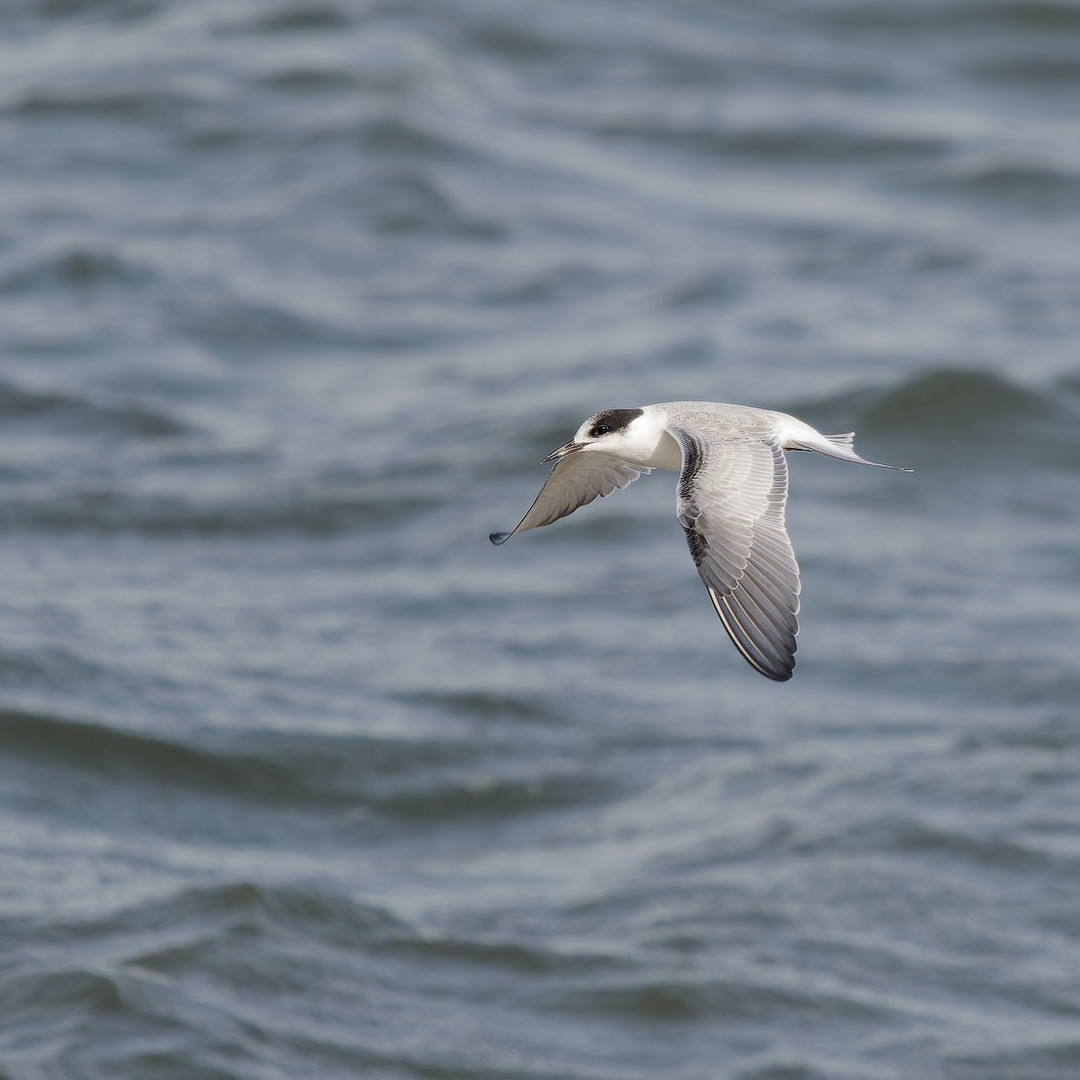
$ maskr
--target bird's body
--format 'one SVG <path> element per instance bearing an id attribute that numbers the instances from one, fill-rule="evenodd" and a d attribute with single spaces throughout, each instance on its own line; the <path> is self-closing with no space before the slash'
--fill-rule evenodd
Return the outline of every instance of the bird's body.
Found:
<path id="1" fill-rule="evenodd" d="M 744 406 L 709 402 L 674 402 L 600 412 L 583 423 L 573 439 L 544 459 L 556 464 L 530 510 L 512 532 L 491 534 L 491 541 L 499 545 L 515 533 L 546 525 L 658 468 L 679 472 L 676 509 L 698 572 L 727 631 L 744 657 L 762 674 L 779 682 L 790 678 L 794 669 L 800 585 L 799 570 L 785 526 L 788 475 L 785 450 L 815 451 L 859 464 L 878 465 L 855 454 L 852 434 L 824 435 L 791 415 Z"/>

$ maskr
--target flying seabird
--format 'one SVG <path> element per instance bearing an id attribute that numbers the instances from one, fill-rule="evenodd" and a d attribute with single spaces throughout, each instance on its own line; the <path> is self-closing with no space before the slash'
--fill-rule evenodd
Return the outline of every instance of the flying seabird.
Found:
<path id="1" fill-rule="evenodd" d="M 815 451 L 850 462 L 896 469 L 861 458 L 853 449 L 854 433 L 825 435 L 796 418 L 780 412 L 715 402 L 673 402 L 601 411 L 582 423 L 573 439 L 542 460 L 555 465 L 531 508 L 512 531 L 490 534 L 491 543 L 502 544 L 514 534 L 549 524 L 658 468 L 678 472 L 676 511 L 694 562 L 722 623 L 743 657 L 761 674 L 775 681 L 788 681 L 794 671 L 800 588 L 799 568 L 784 523 L 789 480 L 785 451 Z"/>

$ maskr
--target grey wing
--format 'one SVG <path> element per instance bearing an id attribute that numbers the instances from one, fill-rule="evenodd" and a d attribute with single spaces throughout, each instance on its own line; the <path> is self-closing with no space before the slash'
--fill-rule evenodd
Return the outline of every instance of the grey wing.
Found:
<path id="1" fill-rule="evenodd" d="M 515 533 L 550 524 L 601 496 L 607 496 L 614 490 L 624 488 L 645 473 L 651 472 L 650 468 L 632 466 L 611 455 L 597 451 L 580 451 L 565 456 L 557 462 L 529 511 L 512 531 L 488 535 L 493 544 L 502 544 Z"/>
<path id="2" fill-rule="evenodd" d="M 788 473 L 785 455 L 776 437 L 734 442 L 707 442 L 682 429 L 670 432 L 682 444 L 683 465 L 678 486 L 677 512 L 698 572 L 731 639 L 753 667 L 768 678 L 781 682 L 790 678 L 794 669 L 800 585 L 799 570 L 785 526 Z"/>

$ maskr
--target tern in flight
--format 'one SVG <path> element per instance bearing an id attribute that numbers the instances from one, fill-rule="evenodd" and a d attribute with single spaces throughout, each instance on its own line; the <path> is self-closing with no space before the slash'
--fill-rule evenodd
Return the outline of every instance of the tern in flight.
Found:
<path id="1" fill-rule="evenodd" d="M 531 508 L 512 531 L 490 534 L 491 543 L 501 544 L 516 533 L 547 525 L 659 468 L 678 473 L 676 513 L 686 535 L 692 559 L 727 632 L 744 658 L 761 674 L 775 681 L 789 680 L 795 667 L 800 585 L 799 569 L 784 522 L 789 480 L 785 451 L 816 451 L 845 461 L 888 468 L 897 468 L 862 459 L 853 449 L 853 433 L 824 435 L 802 421 L 780 412 L 715 402 L 674 402 L 602 411 L 583 422 L 573 439 L 542 460 L 556 463 Z"/>

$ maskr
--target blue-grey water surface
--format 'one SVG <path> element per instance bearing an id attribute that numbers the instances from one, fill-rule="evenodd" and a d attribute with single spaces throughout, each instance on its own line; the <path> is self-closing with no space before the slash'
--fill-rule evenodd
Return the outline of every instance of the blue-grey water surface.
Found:
<path id="1" fill-rule="evenodd" d="M 1076 0 L 813 0 L 546 0 L 10 0 L 0 19 L 0 1074 L 4 1080 L 923 1080 L 1070 1080 L 1080 1075 L 1080 15 Z M 725 400 L 788 410 L 831 432 L 856 429 L 863 454 L 917 470 L 904 475 L 798 454 L 788 515 L 804 581 L 799 665 L 792 683 L 771 685 L 741 661 L 711 609 L 674 516 L 674 475 L 662 473 L 497 550 L 486 533 L 515 524 L 547 473 L 538 462 L 596 409 L 676 399 Z"/>

